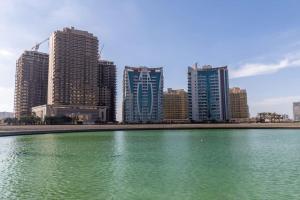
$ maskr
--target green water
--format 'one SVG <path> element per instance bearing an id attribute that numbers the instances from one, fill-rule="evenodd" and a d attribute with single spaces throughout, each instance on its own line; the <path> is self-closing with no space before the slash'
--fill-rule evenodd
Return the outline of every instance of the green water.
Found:
<path id="1" fill-rule="evenodd" d="M 133 200 L 138 199 L 170 199 L 174 200 L 195 199 L 300 199 L 300 130 L 179 130 L 177 131 L 124 131 L 93 133 L 72 133 L 28 136 L 6 137 L 0 138 L 0 199 L 121 199 Z"/>

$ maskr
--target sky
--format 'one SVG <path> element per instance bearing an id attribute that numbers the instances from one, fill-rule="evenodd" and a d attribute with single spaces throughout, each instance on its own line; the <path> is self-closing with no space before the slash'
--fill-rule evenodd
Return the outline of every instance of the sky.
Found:
<path id="1" fill-rule="evenodd" d="M 122 96 L 122 72 L 125 65 L 136 66 L 164 67 L 164 83 L 165 89 L 171 87 L 175 89 L 187 89 L 187 67 L 197 62 L 199 66 L 209 64 L 215 67 L 227 65 L 229 69 L 230 87 L 237 87 L 246 88 L 248 95 L 248 102 L 251 116 L 256 116 L 257 112 L 271 112 L 288 113 L 292 118 L 292 102 L 300 100 L 300 11 L 300 1 L 294 0 L 251 0 L 217 0 L 213 1 L 192 0 L 186 1 L 170 0 L 44 0 L 0 0 L 0 111 L 13 111 L 13 102 L 16 60 L 24 50 L 29 50 L 37 43 L 48 37 L 53 31 L 72 26 L 78 29 L 86 30 L 97 36 L 103 49 L 102 58 L 116 62 L 118 73 L 117 81 L 118 93 L 118 101 L 117 117 L 120 121 Z M 39 50 L 48 53 L 48 44 L 44 43 Z"/>

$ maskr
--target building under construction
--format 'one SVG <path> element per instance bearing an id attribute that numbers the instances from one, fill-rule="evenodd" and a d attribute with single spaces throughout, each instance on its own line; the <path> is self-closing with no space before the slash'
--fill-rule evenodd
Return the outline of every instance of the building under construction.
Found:
<path id="1" fill-rule="evenodd" d="M 28 116 L 32 114 L 31 108 L 35 106 L 46 104 L 47 100 L 48 71 L 48 64 L 49 58 L 48 54 L 35 51 L 25 51 L 16 62 L 15 90 L 14 101 L 14 107 L 15 117 L 19 119 L 24 116 Z"/>
<path id="2" fill-rule="evenodd" d="M 98 104 L 99 94 L 98 83 L 98 40 L 96 36 L 86 31 L 78 30 L 73 27 L 69 28 L 65 28 L 62 30 L 58 30 L 52 33 L 49 39 L 49 70 L 48 83 L 47 104 L 33 108 L 33 112 L 43 119 L 46 117 L 58 117 L 65 116 L 80 119 L 78 122 L 83 123 L 93 123 L 98 120 L 101 115 L 105 114 L 105 110 L 101 110 Z"/>
<path id="3" fill-rule="evenodd" d="M 86 31 L 78 30 L 71 27 L 56 31 L 51 34 L 49 41 L 49 71 L 48 94 L 48 105 L 78 105 L 97 106 L 98 102 L 97 72 L 98 66 L 98 40 L 96 36 Z"/>
<path id="4" fill-rule="evenodd" d="M 56 31 L 52 33 L 49 39 L 49 66 L 48 89 L 47 104 L 33 108 L 34 113 L 43 119 L 46 117 L 56 117 L 65 116 L 77 119 L 77 122 L 88 124 L 92 124 L 96 122 L 116 121 L 115 113 L 116 83 L 116 67 L 113 62 L 105 61 L 99 61 L 98 38 L 91 33 L 71 27 Z"/>
<path id="5" fill-rule="evenodd" d="M 99 121 L 108 121 L 112 122 L 116 121 L 116 66 L 113 62 L 104 60 L 100 60 L 99 62 L 98 73 L 98 79 L 99 95 L 98 106 L 101 106 L 101 108 L 105 108 L 106 112 L 105 115 L 101 116 L 100 117 Z"/>

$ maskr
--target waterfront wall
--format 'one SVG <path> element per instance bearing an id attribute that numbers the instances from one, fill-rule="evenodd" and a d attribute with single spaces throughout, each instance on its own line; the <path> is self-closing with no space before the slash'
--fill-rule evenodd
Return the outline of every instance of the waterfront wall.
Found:
<path id="1" fill-rule="evenodd" d="M 108 131 L 131 130 L 157 130 L 164 129 L 169 130 L 173 129 L 177 130 L 182 129 L 300 129 L 300 123 L 252 123 L 230 124 L 225 124 L 137 124 L 115 125 L 39 125 L 17 126 L 0 126 L 0 136 L 26 135 L 33 134 L 61 133 L 72 132 L 85 132 Z"/>

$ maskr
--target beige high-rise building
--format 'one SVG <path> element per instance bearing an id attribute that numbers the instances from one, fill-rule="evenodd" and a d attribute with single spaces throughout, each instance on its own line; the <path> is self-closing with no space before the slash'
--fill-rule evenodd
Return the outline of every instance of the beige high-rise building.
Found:
<path id="1" fill-rule="evenodd" d="M 236 119 L 245 119 L 249 118 L 249 110 L 247 100 L 247 93 L 245 89 L 241 89 L 237 87 L 235 87 L 230 89 L 230 101 L 231 113 L 231 117 L 233 120 Z"/>
<path id="2" fill-rule="evenodd" d="M 53 32 L 49 39 L 50 50 L 49 57 L 49 70 L 48 93 L 48 105 L 78 105 L 97 106 L 98 102 L 99 91 L 97 83 L 98 61 L 98 41 L 97 37 L 87 31 L 77 30 L 73 27 Z"/>
<path id="3" fill-rule="evenodd" d="M 163 100 L 164 104 L 164 119 L 167 121 L 180 121 L 187 120 L 188 118 L 188 106 L 187 91 L 186 93 L 183 89 L 175 90 L 171 89 L 173 88 L 168 88 L 168 89 L 164 94 Z"/>
<path id="4" fill-rule="evenodd" d="M 46 104 L 47 100 L 48 71 L 48 64 L 49 58 L 48 54 L 35 51 L 25 51 L 16 62 L 15 88 L 14 107 L 15 117 L 18 118 L 31 115 L 31 108 L 35 106 L 40 106 L 38 105 Z"/>
<path id="5" fill-rule="evenodd" d="M 52 33 L 49 39 L 49 64 L 48 87 L 48 97 L 46 105 L 38 106 L 33 108 L 32 111 L 43 120 L 47 117 L 58 117 L 65 116 L 70 117 L 80 123 L 94 123 L 100 120 L 105 122 L 107 119 L 106 114 L 108 108 L 99 106 L 99 67 L 98 40 L 96 36 L 86 31 L 78 30 L 71 27 L 56 31 Z M 103 115 L 102 119 L 99 118 Z"/>

